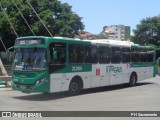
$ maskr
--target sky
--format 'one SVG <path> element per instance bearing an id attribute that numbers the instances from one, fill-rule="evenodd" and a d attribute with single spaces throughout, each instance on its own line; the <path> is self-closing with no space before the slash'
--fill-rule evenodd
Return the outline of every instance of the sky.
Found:
<path id="1" fill-rule="evenodd" d="M 122 24 L 126 26 L 130 26 L 131 27 L 131 31 L 136 28 L 136 25 L 140 23 L 141 20 L 146 18 L 155 16 L 160 15 L 160 0 L 58 0 L 61 1 L 63 3 L 68 3 L 71 7 L 72 5 L 72 11 L 76 13 L 81 17 L 83 18 L 82 21 L 85 26 L 85 31 L 90 32 L 94 34 L 98 34 L 103 31 L 103 26 L 117 25 Z"/>

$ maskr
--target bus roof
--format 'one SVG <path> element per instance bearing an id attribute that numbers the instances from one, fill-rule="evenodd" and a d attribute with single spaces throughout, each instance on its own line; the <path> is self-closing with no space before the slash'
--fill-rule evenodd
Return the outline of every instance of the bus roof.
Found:
<path id="1" fill-rule="evenodd" d="M 95 43 L 102 44 L 115 45 L 125 46 L 129 46 L 134 45 L 134 43 L 129 41 L 113 40 L 111 39 L 94 39 L 96 40 L 91 40 L 91 41 L 94 45 Z"/>
<path id="2" fill-rule="evenodd" d="M 32 38 L 48 38 L 53 39 L 51 38 L 58 39 L 62 39 L 65 40 L 63 39 L 70 40 L 81 40 L 77 38 L 73 38 L 63 37 L 56 36 L 58 37 L 54 37 L 40 36 L 23 36 L 25 37 L 20 37 L 16 39 L 25 39 L 29 38 L 27 39 Z"/>
<path id="3" fill-rule="evenodd" d="M 104 44 L 104 45 L 119 46 L 133 47 L 137 48 L 136 47 L 153 49 L 156 47 L 150 46 L 142 46 L 138 44 L 134 44 L 133 42 L 129 41 L 114 40 L 112 39 L 102 39 L 86 40 L 81 40 L 77 38 L 73 38 L 61 37 L 54 37 L 38 36 L 24 36 L 26 37 L 21 37 L 17 38 L 17 40 L 22 39 L 37 38 L 45 38 L 47 41 L 48 42 L 50 43 L 52 40 L 56 42 L 62 42 L 73 43 L 77 43 L 81 44 L 85 43 L 90 44 L 102 44 L 100 45 Z"/>
<path id="4" fill-rule="evenodd" d="M 121 46 L 132 47 L 139 48 L 143 48 L 146 49 L 144 48 L 149 49 L 155 49 L 155 47 L 151 46 L 142 46 L 138 44 L 136 44 L 130 41 L 123 41 L 119 40 L 107 39 L 96 39 L 92 40 L 84 40 L 87 41 L 91 41 L 92 44 L 104 44 L 114 46 Z"/>

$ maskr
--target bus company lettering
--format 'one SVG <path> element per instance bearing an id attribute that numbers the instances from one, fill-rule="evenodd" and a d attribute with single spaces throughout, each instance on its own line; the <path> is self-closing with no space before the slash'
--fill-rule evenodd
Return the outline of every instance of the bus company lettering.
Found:
<path id="1" fill-rule="evenodd" d="M 112 65 L 106 67 L 106 72 L 111 72 L 118 73 L 122 72 L 122 67 L 120 67 L 110 66 Z"/>
<path id="2" fill-rule="evenodd" d="M 82 71 L 82 66 L 72 66 L 72 71 L 74 72 L 78 71 Z"/>

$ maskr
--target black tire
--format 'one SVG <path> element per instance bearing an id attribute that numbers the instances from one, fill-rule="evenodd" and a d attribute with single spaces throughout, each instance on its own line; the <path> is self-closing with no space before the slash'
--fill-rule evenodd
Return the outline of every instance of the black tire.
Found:
<path id="1" fill-rule="evenodd" d="M 82 86 L 82 85 L 79 79 L 73 79 L 70 84 L 69 87 L 69 91 L 68 92 L 70 96 L 74 96 L 79 94 L 81 92 Z"/>
<path id="2" fill-rule="evenodd" d="M 130 85 L 131 87 L 135 86 L 137 81 L 137 77 L 135 73 L 132 73 L 130 77 L 129 87 Z"/>

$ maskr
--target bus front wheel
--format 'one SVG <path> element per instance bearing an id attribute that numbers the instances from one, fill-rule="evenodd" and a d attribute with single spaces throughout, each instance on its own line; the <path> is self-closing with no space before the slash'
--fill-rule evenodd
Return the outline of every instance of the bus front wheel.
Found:
<path id="1" fill-rule="evenodd" d="M 137 79 L 137 77 L 135 73 L 132 73 L 130 77 L 129 87 L 130 85 L 131 87 L 136 85 Z"/>
<path id="2" fill-rule="evenodd" d="M 79 79 L 73 79 L 70 84 L 69 89 L 68 93 L 69 91 L 69 95 L 73 96 L 77 95 L 81 92 L 82 86 L 82 85 Z"/>

